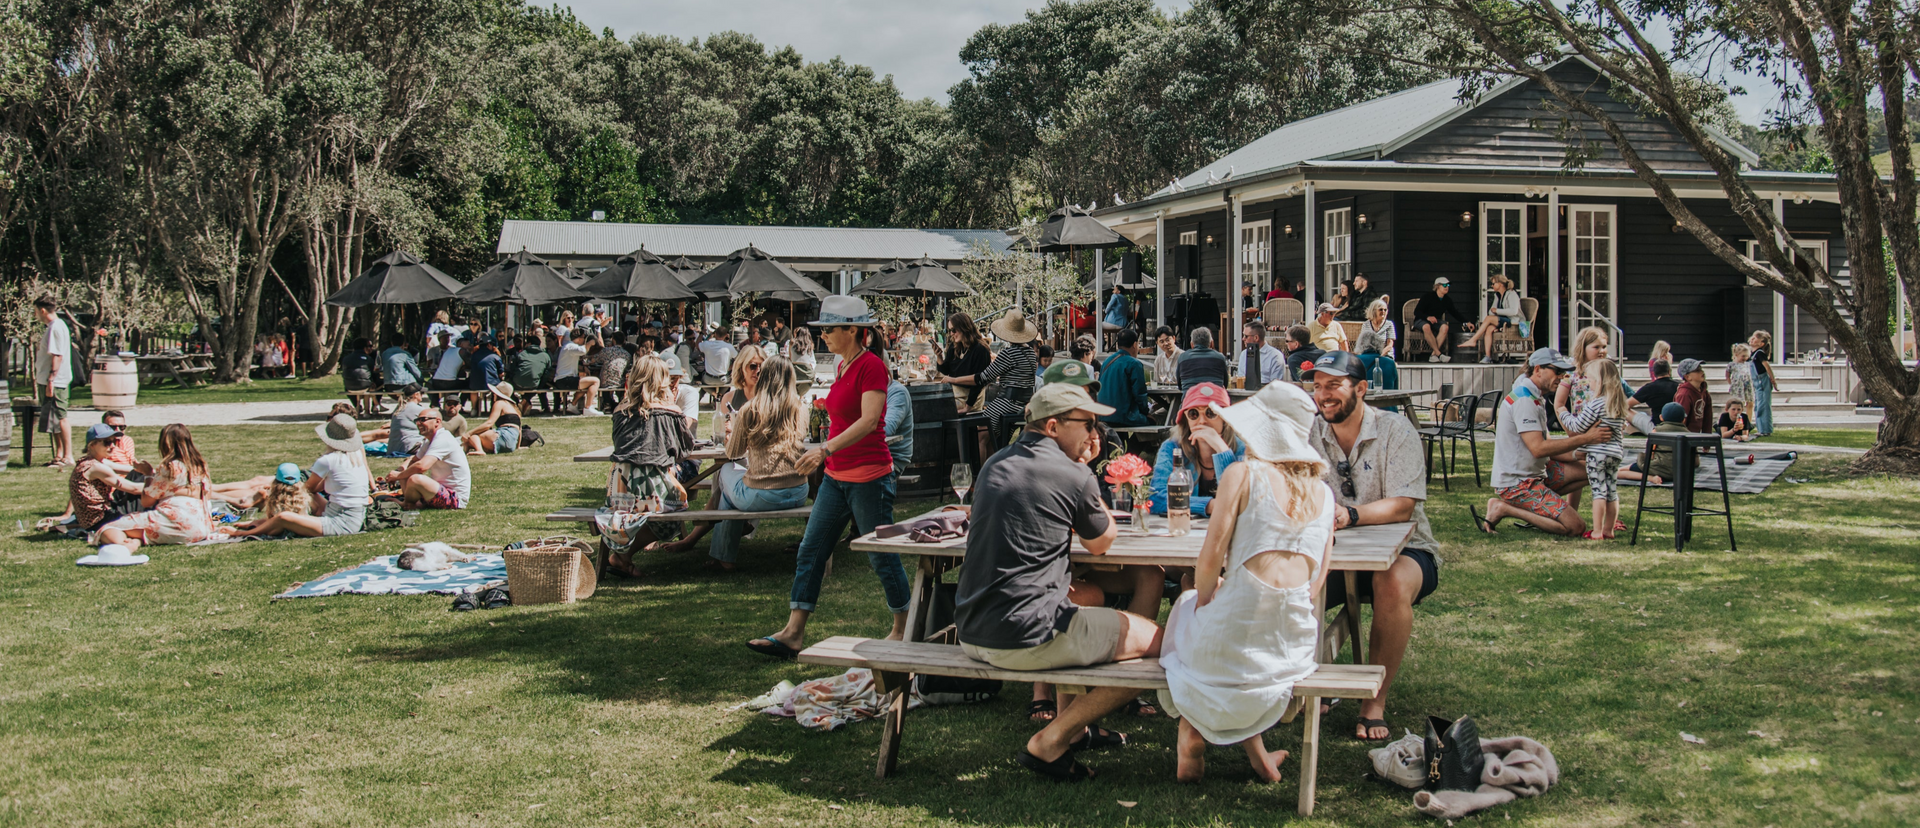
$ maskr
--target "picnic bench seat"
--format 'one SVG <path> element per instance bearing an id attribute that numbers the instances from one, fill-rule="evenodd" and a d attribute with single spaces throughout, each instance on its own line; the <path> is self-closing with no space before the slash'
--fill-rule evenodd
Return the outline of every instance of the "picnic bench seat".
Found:
<path id="1" fill-rule="evenodd" d="M 667 520 L 701 522 L 714 522 L 726 520 L 766 520 L 788 518 L 805 518 L 811 515 L 811 505 L 790 509 L 770 511 L 751 512 L 734 510 L 691 510 L 678 512 L 662 513 L 661 517 Z M 566 507 L 545 515 L 548 522 L 592 522 L 598 507 Z"/>
<path id="2" fill-rule="evenodd" d="M 907 697 L 913 673 L 1024 682 L 1051 682 L 1060 693 L 1083 693 L 1087 687 L 1164 688 L 1168 685 L 1158 659 L 1141 659 L 1082 667 L 1043 671 L 1005 670 L 968 657 L 958 645 L 836 636 L 816 643 L 798 654 L 799 662 L 847 668 L 857 667 L 871 669 L 886 712 L 876 776 L 883 779 L 896 767 Z M 1377 695 L 1384 681 L 1384 668 L 1376 665 L 1322 664 L 1313 675 L 1294 685 L 1294 699 L 1281 722 L 1290 722 L 1302 711 L 1306 712 L 1299 769 L 1300 783 L 1298 810 L 1303 817 L 1312 815 L 1316 780 L 1321 698 L 1367 699 Z"/>

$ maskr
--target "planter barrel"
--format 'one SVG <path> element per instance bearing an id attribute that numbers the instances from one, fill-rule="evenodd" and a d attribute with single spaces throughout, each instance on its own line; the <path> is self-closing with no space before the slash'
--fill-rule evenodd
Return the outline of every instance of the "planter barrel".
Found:
<path id="1" fill-rule="evenodd" d="M 138 386 L 137 364 L 132 357 L 113 355 L 99 355 L 94 358 L 94 369 L 92 377 L 92 391 L 93 407 L 102 410 L 133 408 L 137 404 Z"/>
<path id="2" fill-rule="evenodd" d="M 5 406 L 0 408 L 0 471 L 4 471 L 9 466 L 14 425 L 9 384 L 4 377 L 0 377 L 0 400 L 9 403 Z"/>

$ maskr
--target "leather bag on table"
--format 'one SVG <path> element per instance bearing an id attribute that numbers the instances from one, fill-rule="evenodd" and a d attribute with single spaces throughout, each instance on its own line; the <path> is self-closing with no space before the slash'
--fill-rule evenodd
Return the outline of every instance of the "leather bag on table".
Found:
<path id="1" fill-rule="evenodd" d="M 1425 740 L 1425 755 L 1428 766 L 1427 787 L 1439 790 L 1477 790 L 1481 783 L 1485 761 L 1475 723 L 1470 717 L 1464 716 L 1452 722 L 1429 715 Z"/>

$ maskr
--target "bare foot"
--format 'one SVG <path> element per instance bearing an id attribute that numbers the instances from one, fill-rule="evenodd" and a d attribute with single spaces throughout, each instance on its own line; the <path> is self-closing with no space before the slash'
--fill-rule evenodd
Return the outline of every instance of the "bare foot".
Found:
<path id="1" fill-rule="evenodd" d="M 1206 742 L 1190 724 L 1183 717 L 1178 730 L 1176 752 L 1177 757 L 1176 776 L 1177 781 L 1185 783 L 1199 783 L 1204 778 Z"/>
<path id="2" fill-rule="evenodd" d="M 1281 766 L 1291 754 L 1285 750 L 1266 752 L 1263 746 L 1256 748 L 1251 745 L 1262 737 L 1255 737 L 1249 744 L 1247 751 L 1250 762 L 1261 780 L 1268 783 L 1276 783 L 1282 780 Z"/>

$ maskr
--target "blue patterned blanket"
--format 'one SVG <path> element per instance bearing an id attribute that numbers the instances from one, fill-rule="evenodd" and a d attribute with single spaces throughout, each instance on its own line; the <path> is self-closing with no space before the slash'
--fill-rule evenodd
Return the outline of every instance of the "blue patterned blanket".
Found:
<path id="1" fill-rule="evenodd" d="M 505 583 L 507 575 L 503 557 L 499 554 L 477 554 L 473 562 L 452 564 L 448 569 L 420 572 L 398 568 L 395 564 L 398 556 L 381 556 L 357 567 L 333 573 L 298 586 L 274 597 L 279 598 L 318 597 L 343 594 L 462 594 Z"/>

